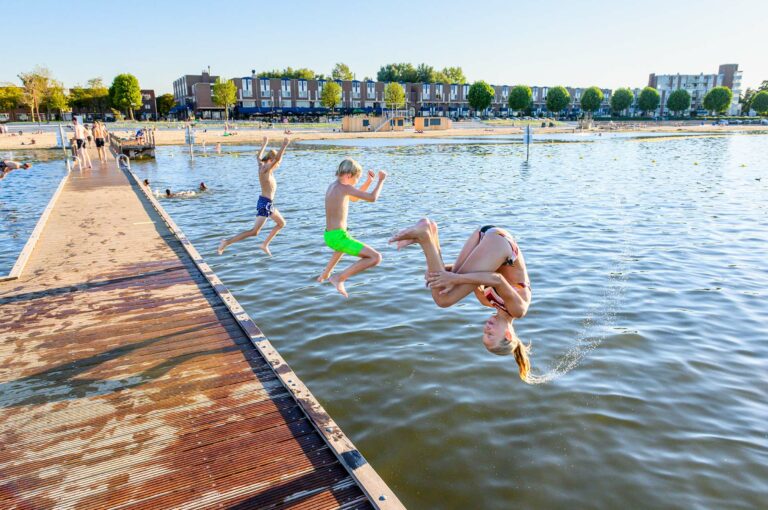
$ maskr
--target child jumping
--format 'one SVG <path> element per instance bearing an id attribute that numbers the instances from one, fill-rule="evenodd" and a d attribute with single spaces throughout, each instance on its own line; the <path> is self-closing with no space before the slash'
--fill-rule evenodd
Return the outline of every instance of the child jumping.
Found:
<path id="1" fill-rule="evenodd" d="M 368 246 L 352 238 L 347 231 L 348 202 L 361 200 L 369 202 L 375 202 L 379 195 L 387 175 L 386 171 L 378 171 L 378 181 L 372 192 L 367 191 L 375 175 L 373 171 L 368 171 L 366 180 L 359 189 L 355 187 L 362 174 L 362 166 L 352 159 L 348 158 L 341 162 L 336 173 L 337 180 L 328 187 L 325 200 L 326 210 L 326 230 L 324 236 L 325 244 L 335 252 L 321 275 L 317 279 L 318 283 L 328 279 L 344 297 L 349 297 L 343 283 L 350 277 L 380 263 L 382 258 L 380 253 Z M 331 276 L 333 269 L 345 253 L 361 258 L 340 274 Z"/>
<path id="2" fill-rule="evenodd" d="M 285 138 L 279 152 L 271 149 L 265 156 L 264 154 L 268 141 L 267 137 L 264 137 L 262 146 L 258 155 L 258 170 L 261 192 L 257 204 L 257 217 L 253 228 L 243 232 L 231 238 L 222 240 L 217 251 L 220 256 L 228 246 L 236 242 L 258 234 L 269 217 L 276 223 L 274 227 L 260 247 L 267 255 L 271 255 L 269 244 L 277 234 L 285 225 L 285 221 L 273 203 L 277 185 L 275 180 L 274 173 L 281 163 L 284 153 L 290 142 L 289 138 Z"/>

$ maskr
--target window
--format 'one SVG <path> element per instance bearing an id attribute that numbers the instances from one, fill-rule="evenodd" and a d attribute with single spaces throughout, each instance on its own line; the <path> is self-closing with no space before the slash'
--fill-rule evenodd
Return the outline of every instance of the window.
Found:
<path id="1" fill-rule="evenodd" d="M 430 97 L 430 84 L 422 84 L 422 99 L 429 99 Z"/>
<path id="2" fill-rule="evenodd" d="M 272 100 L 261 100 L 261 107 L 265 107 L 268 108 L 272 106 L 271 101 Z"/>
<path id="3" fill-rule="evenodd" d="M 245 108 L 251 108 L 256 106 L 256 102 L 252 100 L 246 100 L 242 101 L 242 106 Z"/>
<path id="4" fill-rule="evenodd" d="M 467 98 L 470 86 L 465 84 L 464 86 L 463 84 L 463 88 L 462 95 L 463 93 L 463 98 Z"/>
<path id="5" fill-rule="evenodd" d="M 283 99 L 280 104 L 282 108 L 291 108 L 292 106 L 292 101 L 289 99 Z"/>
<path id="6" fill-rule="evenodd" d="M 269 96 L 270 94 L 270 83 L 268 78 L 264 78 L 260 79 L 260 94 L 263 96 Z"/>
<path id="7" fill-rule="evenodd" d="M 317 98 L 319 99 L 322 93 L 323 88 L 325 83 L 325 80 L 318 80 L 317 83 Z"/>
<path id="8" fill-rule="evenodd" d="M 299 108 L 309 108 L 310 106 L 310 105 L 309 101 L 296 101 L 296 107 Z"/>
<path id="9" fill-rule="evenodd" d="M 507 86 L 503 86 L 502 89 L 502 96 L 503 98 L 507 98 L 509 94 L 509 87 Z"/>
<path id="10" fill-rule="evenodd" d="M 307 96 L 307 80 L 298 80 L 298 96 L 301 98 L 306 98 Z"/>
<path id="11" fill-rule="evenodd" d="M 458 93 L 458 85 L 451 85 L 450 88 L 450 99 L 453 100 L 457 99 Z"/>
<path id="12" fill-rule="evenodd" d="M 352 97 L 355 98 L 359 98 L 360 96 L 360 92 L 361 88 L 360 86 L 360 82 L 353 81 L 352 84 Z"/>
<path id="13" fill-rule="evenodd" d="M 352 101 L 352 108 L 360 108 L 361 106 L 361 102 L 359 101 Z"/>
<path id="14" fill-rule="evenodd" d="M 252 80 L 253 79 L 247 78 L 243 78 L 242 83 L 242 91 L 243 97 L 253 97 Z"/>
<path id="15" fill-rule="evenodd" d="M 368 82 L 367 83 L 367 90 L 366 97 L 370 99 L 375 97 L 375 82 L 370 81 Z"/>
<path id="16" fill-rule="evenodd" d="M 367 119 L 363 119 L 362 122 L 362 126 L 364 127 L 368 127 L 370 125 L 370 121 Z"/>
<path id="17" fill-rule="evenodd" d="M 281 95 L 284 97 L 291 97 L 291 86 L 290 79 L 282 79 L 281 84 Z"/>

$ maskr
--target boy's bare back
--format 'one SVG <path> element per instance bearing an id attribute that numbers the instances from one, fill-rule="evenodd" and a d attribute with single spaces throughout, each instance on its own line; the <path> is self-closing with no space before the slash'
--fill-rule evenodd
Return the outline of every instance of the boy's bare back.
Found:
<path id="1" fill-rule="evenodd" d="M 348 212 L 349 196 L 348 188 L 354 188 L 348 184 L 343 184 L 337 180 L 330 184 L 327 190 L 325 198 L 326 216 L 326 230 L 346 229 Z"/>

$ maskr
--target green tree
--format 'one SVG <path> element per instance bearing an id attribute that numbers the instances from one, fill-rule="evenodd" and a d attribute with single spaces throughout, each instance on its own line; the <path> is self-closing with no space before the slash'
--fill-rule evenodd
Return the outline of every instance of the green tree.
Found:
<path id="1" fill-rule="evenodd" d="M 634 96 L 632 90 L 628 88 L 619 88 L 612 93 L 611 100 L 611 107 L 614 114 L 619 114 L 631 106 L 634 100 Z"/>
<path id="2" fill-rule="evenodd" d="M 712 88 L 704 97 L 702 105 L 708 110 L 722 115 L 727 110 L 731 103 L 733 95 L 730 88 L 722 86 Z"/>
<path id="3" fill-rule="evenodd" d="M 384 100 L 387 108 L 394 109 L 403 107 L 405 104 L 405 92 L 402 86 L 396 82 L 389 82 L 384 89 Z"/>
<path id="4" fill-rule="evenodd" d="M 768 90 L 762 90 L 754 95 L 751 101 L 751 108 L 755 110 L 758 114 L 764 116 L 768 116 Z"/>
<path id="5" fill-rule="evenodd" d="M 342 90 L 340 85 L 334 81 L 328 81 L 323 87 L 321 94 L 321 103 L 323 107 L 333 110 L 341 101 L 341 96 Z"/>
<path id="6" fill-rule="evenodd" d="M 660 96 L 658 92 L 655 88 L 649 86 L 643 89 L 638 97 L 638 106 L 645 116 L 650 112 L 655 111 L 660 102 Z"/>
<path id="7" fill-rule="evenodd" d="M 319 76 L 313 70 L 306 68 L 293 69 L 293 68 L 289 66 L 282 70 L 276 69 L 269 71 L 263 71 L 257 74 L 257 78 L 276 78 L 299 79 L 315 79 Z"/>
<path id="8" fill-rule="evenodd" d="M 24 92 L 20 87 L 12 86 L 8 86 L 0 88 L 0 111 L 16 109 L 23 104 Z"/>
<path id="9" fill-rule="evenodd" d="M 331 76 L 333 80 L 349 81 L 354 79 L 354 75 L 346 64 L 342 63 L 336 63 L 331 73 Z"/>
<path id="10" fill-rule="evenodd" d="M 377 74 L 377 80 L 384 82 L 404 82 L 406 83 L 418 81 L 418 73 L 412 64 L 408 63 L 392 63 L 380 68 Z"/>
<path id="11" fill-rule="evenodd" d="M 546 106 L 549 111 L 555 114 L 559 114 L 563 110 L 570 104 L 571 100 L 570 94 L 568 92 L 563 86 L 557 86 L 549 89 L 546 99 Z"/>
<path id="12" fill-rule="evenodd" d="M 48 122 L 51 120 L 51 112 L 58 112 L 60 116 L 68 107 L 68 99 L 64 93 L 63 85 L 59 82 L 52 80 L 45 92 L 41 104 L 41 106 L 46 110 Z"/>
<path id="13" fill-rule="evenodd" d="M 494 96 L 495 91 L 489 84 L 483 81 L 475 81 L 470 87 L 467 97 L 469 105 L 479 113 L 485 111 L 490 106 Z"/>
<path id="14" fill-rule="evenodd" d="M 518 112 L 529 108 L 532 103 L 533 97 L 531 88 L 526 85 L 516 85 L 510 91 L 508 99 L 509 108 Z"/>
<path id="15" fill-rule="evenodd" d="M 690 108 L 691 100 L 690 94 L 685 89 L 677 89 L 670 94 L 667 100 L 667 108 L 679 116 Z"/>
<path id="16" fill-rule="evenodd" d="M 466 83 L 466 78 L 463 72 L 462 68 L 457 66 L 458 67 L 444 67 L 440 73 L 446 78 L 444 80 L 440 80 L 446 83 L 457 84 L 461 84 Z"/>
<path id="17" fill-rule="evenodd" d="M 115 77 L 109 89 L 109 96 L 110 102 L 116 109 L 127 111 L 131 120 L 135 120 L 133 110 L 141 107 L 142 103 L 142 98 L 140 86 L 137 78 L 131 74 L 125 73 Z"/>
<path id="18" fill-rule="evenodd" d="M 213 85 L 212 96 L 213 103 L 218 106 L 223 107 L 225 112 L 225 121 L 228 121 L 228 116 L 229 108 L 234 105 L 237 99 L 237 89 L 235 83 L 230 80 L 223 80 L 220 76 Z"/>
<path id="19" fill-rule="evenodd" d="M 430 66 L 424 63 L 420 63 L 416 69 L 416 81 L 423 83 L 435 83 L 437 80 L 437 74 L 433 66 Z"/>
<path id="20" fill-rule="evenodd" d="M 23 84 L 24 94 L 22 100 L 23 104 L 29 107 L 33 123 L 36 115 L 38 122 L 40 119 L 39 108 L 51 80 L 51 73 L 46 67 L 36 66 L 33 70 L 27 73 L 22 73 L 18 75 Z"/>
<path id="21" fill-rule="evenodd" d="M 157 105 L 158 115 L 161 117 L 167 117 L 171 109 L 175 104 L 175 100 L 173 94 L 167 93 L 157 97 L 156 101 Z"/>
<path id="22" fill-rule="evenodd" d="M 582 110 L 588 113 L 589 116 L 599 109 L 604 99 L 604 95 L 601 89 L 595 86 L 592 86 L 583 91 L 580 101 L 580 105 Z"/>

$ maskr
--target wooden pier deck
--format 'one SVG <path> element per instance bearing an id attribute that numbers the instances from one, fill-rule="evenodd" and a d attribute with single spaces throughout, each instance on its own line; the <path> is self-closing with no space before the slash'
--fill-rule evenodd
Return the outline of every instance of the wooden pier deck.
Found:
<path id="1" fill-rule="evenodd" d="M 20 279 L 0 284 L 0 509 L 109 509 L 278 508 L 316 509 L 403 508 L 398 500 L 259 331 L 173 223 L 130 176 L 112 162 L 105 168 L 71 173 Z"/>

